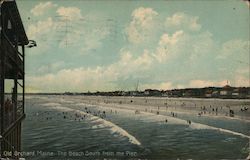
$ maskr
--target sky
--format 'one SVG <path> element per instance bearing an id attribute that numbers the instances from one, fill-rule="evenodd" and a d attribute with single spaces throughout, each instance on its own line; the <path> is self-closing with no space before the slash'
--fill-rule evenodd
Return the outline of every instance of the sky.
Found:
<path id="1" fill-rule="evenodd" d="M 153 1 L 147 0 L 125 0 L 121 1 L 115 0 L 54 0 L 50 1 L 42 0 L 18 0 L 17 3 L 28 38 L 37 42 L 37 48 L 26 48 L 26 92 L 84 92 L 91 91 L 136 90 L 137 84 L 140 91 L 148 88 L 164 90 L 178 88 L 221 86 L 228 84 L 234 86 L 250 86 L 249 73 L 249 65 L 250 61 L 249 54 L 250 47 L 249 30 L 249 3 L 242 0 L 175 0 L 157 0 Z"/>

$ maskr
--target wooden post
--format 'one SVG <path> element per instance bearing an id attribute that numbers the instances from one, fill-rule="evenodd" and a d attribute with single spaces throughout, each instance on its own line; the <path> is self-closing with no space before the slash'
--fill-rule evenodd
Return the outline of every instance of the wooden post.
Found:
<path id="1" fill-rule="evenodd" d="M 17 100 L 17 93 L 18 89 L 17 91 L 18 83 L 18 73 L 19 67 L 17 63 L 16 63 L 15 70 L 14 82 L 13 95 L 11 95 L 15 97 L 12 97 L 14 101 L 13 104 L 14 102 L 14 121 L 16 121 L 17 117 L 17 103 L 18 105 Z M 15 47 L 18 52 L 18 38 L 17 34 L 16 29 L 17 28 L 13 27 L 15 31 Z M 18 53 L 16 53 L 15 57 L 15 61 L 17 62 L 18 57 Z"/>
<path id="2" fill-rule="evenodd" d="M 1 133 L 0 135 L 3 135 L 4 131 L 4 97 L 5 99 L 4 94 L 5 90 L 4 89 L 5 84 L 4 83 L 5 76 L 3 75 L 5 74 L 4 71 L 5 67 L 4 67 L 5 62 L 5 58 L 4 54 L 6 53 L 2 52 L 0 56 L 1 56 L 0 59 L 1 63 L 0 72 L 0 98 L 1 102 L 0 107 L 0 112 L 1 116 L 0 119 L 1 119 L 0 126 L 0 131 L 1 129 L 0 133 Z M 0 144 L 1 145 L 0 156 L 1 156 L 3 152 L 4 144 L 2 141 Z"/>
<path id="3" fill-rule="evenodd" d="M 4 104 L 4 100 L 3 102 L 4 96 L 4 92 L 3 87 L 4 89 L 4 84 L 3 79 L 4 81 L 3 70 L 4 72 L 3 65 L 4 67 L 3 58 L 3 53 L 4 55 L 2 48 L 1 49 L 0 47 L 1 52 L 0 53 L 0 66 L 1 64 L 0 69 L 0 116 L 1 114 L 0 119 L 0 135 L 2 135 L 3 131 L 3 109 L 2 109 Z M 2 41 L 2 27 L 3 29 L 2 24 L 2 5 L 0 2 L 0 45 L 1 47 L 3 46 Z M 1 156 L 1 152 L 0 154 Z"/>
<path id="4" fill-rule="evenodd" d="M 22 102 L 23 100 L 22 105 L 22 112 L 24 115 L 24 111 L 25 99 L 25 49 L 24 45 L 22 45 L 22 49 L 23 59 L 23 85 L 22 83 L 23 87 L 22 85 L 23 89 L 23 97 Z"/>
<path id="5" fill-rule="evenodd" d="M 5 92 L 5 54 L 4 49 L 1 54 L 0 60 L 1 60 L 0 76 L 0 88 L 1 92 L 0 90 L 1 94 L 1 109 L 0 107 L 1 111 L 0 109 L 1 115 L 1 135 L 4 131 L 4 114 L 5 110 L 4 112 Z"/>

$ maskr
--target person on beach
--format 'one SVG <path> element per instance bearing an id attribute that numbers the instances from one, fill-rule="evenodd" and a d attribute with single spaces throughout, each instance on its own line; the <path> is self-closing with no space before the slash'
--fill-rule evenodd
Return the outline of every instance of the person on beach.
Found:
<path id="1" fill-rule="evenodd" d="M 139 110 L 135 110 L 135 114 L 139 114 Z"/>
<path id="2" fill-rule="evenodd" d="M 187 122 L 190 126 L 191 124 L 191 120 L 187 120 Z"/>
<path id="3" fill-rule="evenodd" d="M 106 118 L 106 114 L 104 110 L 101 116 L 101 118 Z"/>
<path id="4" fill-rule="evenodd" d="M 230 109 L 229 111 L 229 115 L 230 117 L 234 117 L 234 111 Z"/>

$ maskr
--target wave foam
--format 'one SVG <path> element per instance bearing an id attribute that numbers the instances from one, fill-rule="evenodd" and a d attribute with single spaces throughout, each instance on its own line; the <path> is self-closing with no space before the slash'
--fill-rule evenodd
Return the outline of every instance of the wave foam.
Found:
<path id="1" fill-rule="evenodd" d="M 137 145 L 141 145 L 141 144 L 135 137 L 130 134 L 125 130 L 117 125 L 111 122 L 104 119 L 102 119 L 96 116 L 92 115 L 80 110 L 71 109 L 71 108 L 55 106 L 55 107 L 52 108 L 57 109 L 58 109 L 66 111 L 73 111 L 81 114 L 90 116 L 90 119 L 94 121 L 91 122 L 97 122 L 102 123 L 93 127 L 96 128 L 101 127 L 105 127 L 110 128 L 111 132 L 112 133 L 116 133 L 120 135 L 128 138 L 130 143 Z"/>
<path id="2" fill-rule="evenodd" d="M 193 122 L 190 126 L 190 128 L 195 129 L 206 129 L 215 130 L 221 132 L 227 133 L 239 136 L 241 136 L 241 137 L 250 139 L 250 136 L 246 135 L 245 134 L 233 131 L 221 128 L 217 128 L 217 127 L 210 126 L 203 124 Z"/>
<path id="3" fill-rule="evenodd" d="M 169 122 L 171 123 L 180 124 L 189 125 L 190 128 L 193 129 L 206 129 L 215 130 L 221 132 L 227 133 L 239 136 L 241 136 L 241 137 L 250 139 L 250 136 L 246 135 L 245 134 L 233 131 L 221 128 L 219 128 L 203 124 L 194 122 L 193 121 L 190 125 L 188 124 L 187 124 L 186 120 L 183 120 L 181 119 L 168 116 L 158 115 L 156 115 L 151 118 L 156 117 L 158 117 L 162 119 L 163 121 L 164 119 L 162 118 L 168 119 L 168 124 Z M 154 113 L 148 113 L 146 114 L 151 114 L 151 115 Z M 144 114 L 146 113 L 144 112 L 143 112 Z"/>
<path id="4" fill-rule="evenodd" d="M 61 106 L 61 104 L 57 103 L 45 103 L 40 105 L 44 106 L 53 107 L 57 106 Z"/>
<path id="5" fill-rule="evenodd" d="M 199 123 L 193 122 L 189 125 L 186 120 L 185 120 L 178 118 L 165 115 L 157 115 L 154 113 L 147 112 L 141 111 L 139 112 L 144 115 L 149 115 L 146 117 L 144 116 L 142 120 L 157 122 L 165 122 L 166 118 L 168 120 L 168 124 L 177 124 L 186 125 L 190 127 L 192 129 L 207 129 L 214 130 L 225 133 L 236 135 L 241 137 L 250 139 L 250 136 L 246 135 L 242 133 L 237 132 L 225 129 L 211 126 Z M 133 111 L 133 109 L 127 108 L 120 108 L 118 109 L 126 111 L 128 110 Z M 99 107 L 108 108 L 114 108 L 110 106 L 109 107 L 105 106 L 101 106 Z"/>
<path id="6" fill-rule="evenodd" d="M 227 133 L 239 136 L 241 136 L 241 137 L 250 139 L 250 136 L 246 135 L 245 134 L 233 131 L 221 128 L 219 128 L 203 124 L 194 122 L 193 122 L 188 126 L 192 129 L 206 129 L 215 130 L 221 132 Z M 163 119 L 165 116 L 165 120 L 167 116 L 168 122 L 177 124 L 181 124 L 188 125 L 186 121 L 181 119 L 168 116 L 159 115 L 155 115 L 154 117 L 158 117 Z M 147 114 L 151 114 L 153 113 L 149 113 Z M 145 115 L 145 112 L 144 113 Z"/>

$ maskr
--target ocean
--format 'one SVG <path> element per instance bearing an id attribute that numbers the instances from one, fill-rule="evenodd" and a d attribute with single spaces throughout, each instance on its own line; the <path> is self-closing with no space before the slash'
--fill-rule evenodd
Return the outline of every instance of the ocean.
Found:
<path id="1" fill-rule="evenodd" d="M 83 96 L 72 96 L 54 95 L 47 96 L 35 95 L 26 97 L 26 104 L 25 108 L 26 116 L 22 126 L 22 157 L 28 160 L 52 160 L 105 159 L 110 160 L 129 159 L 133 160 L 142 159 L 162 160 L 183 159 L 203 160 L 232 159 L 245 159 L 249 154 L 250 125 L 250 121 L 241 117 L 232 118 L 213 114 L 198 116 L 199 106 L 201 100 L 192 99 L 192 103 L 197 103 L 197 109 L 188 110 L 189 103 L 186 103 L 186 109 L 181 111 L 177 104 L 180 100 L 176 99 L 172 106 L 170 98 L 163 101 L 168 103 L 168 107 L 163 105 L 153 105 L 149 99 L 143 104 L 141 99 L 133 97 L 130 103 L 134 103 L 137 105 L 122 104 L 130 99 L 128 97 L 117 103 L 111 103 L 112 98 L 104 98 L 100 97 L 92 98 L 86 98 Z M 228 105 L 228 101 L 220 101 L 220 106 L 224 103 Z"/>

